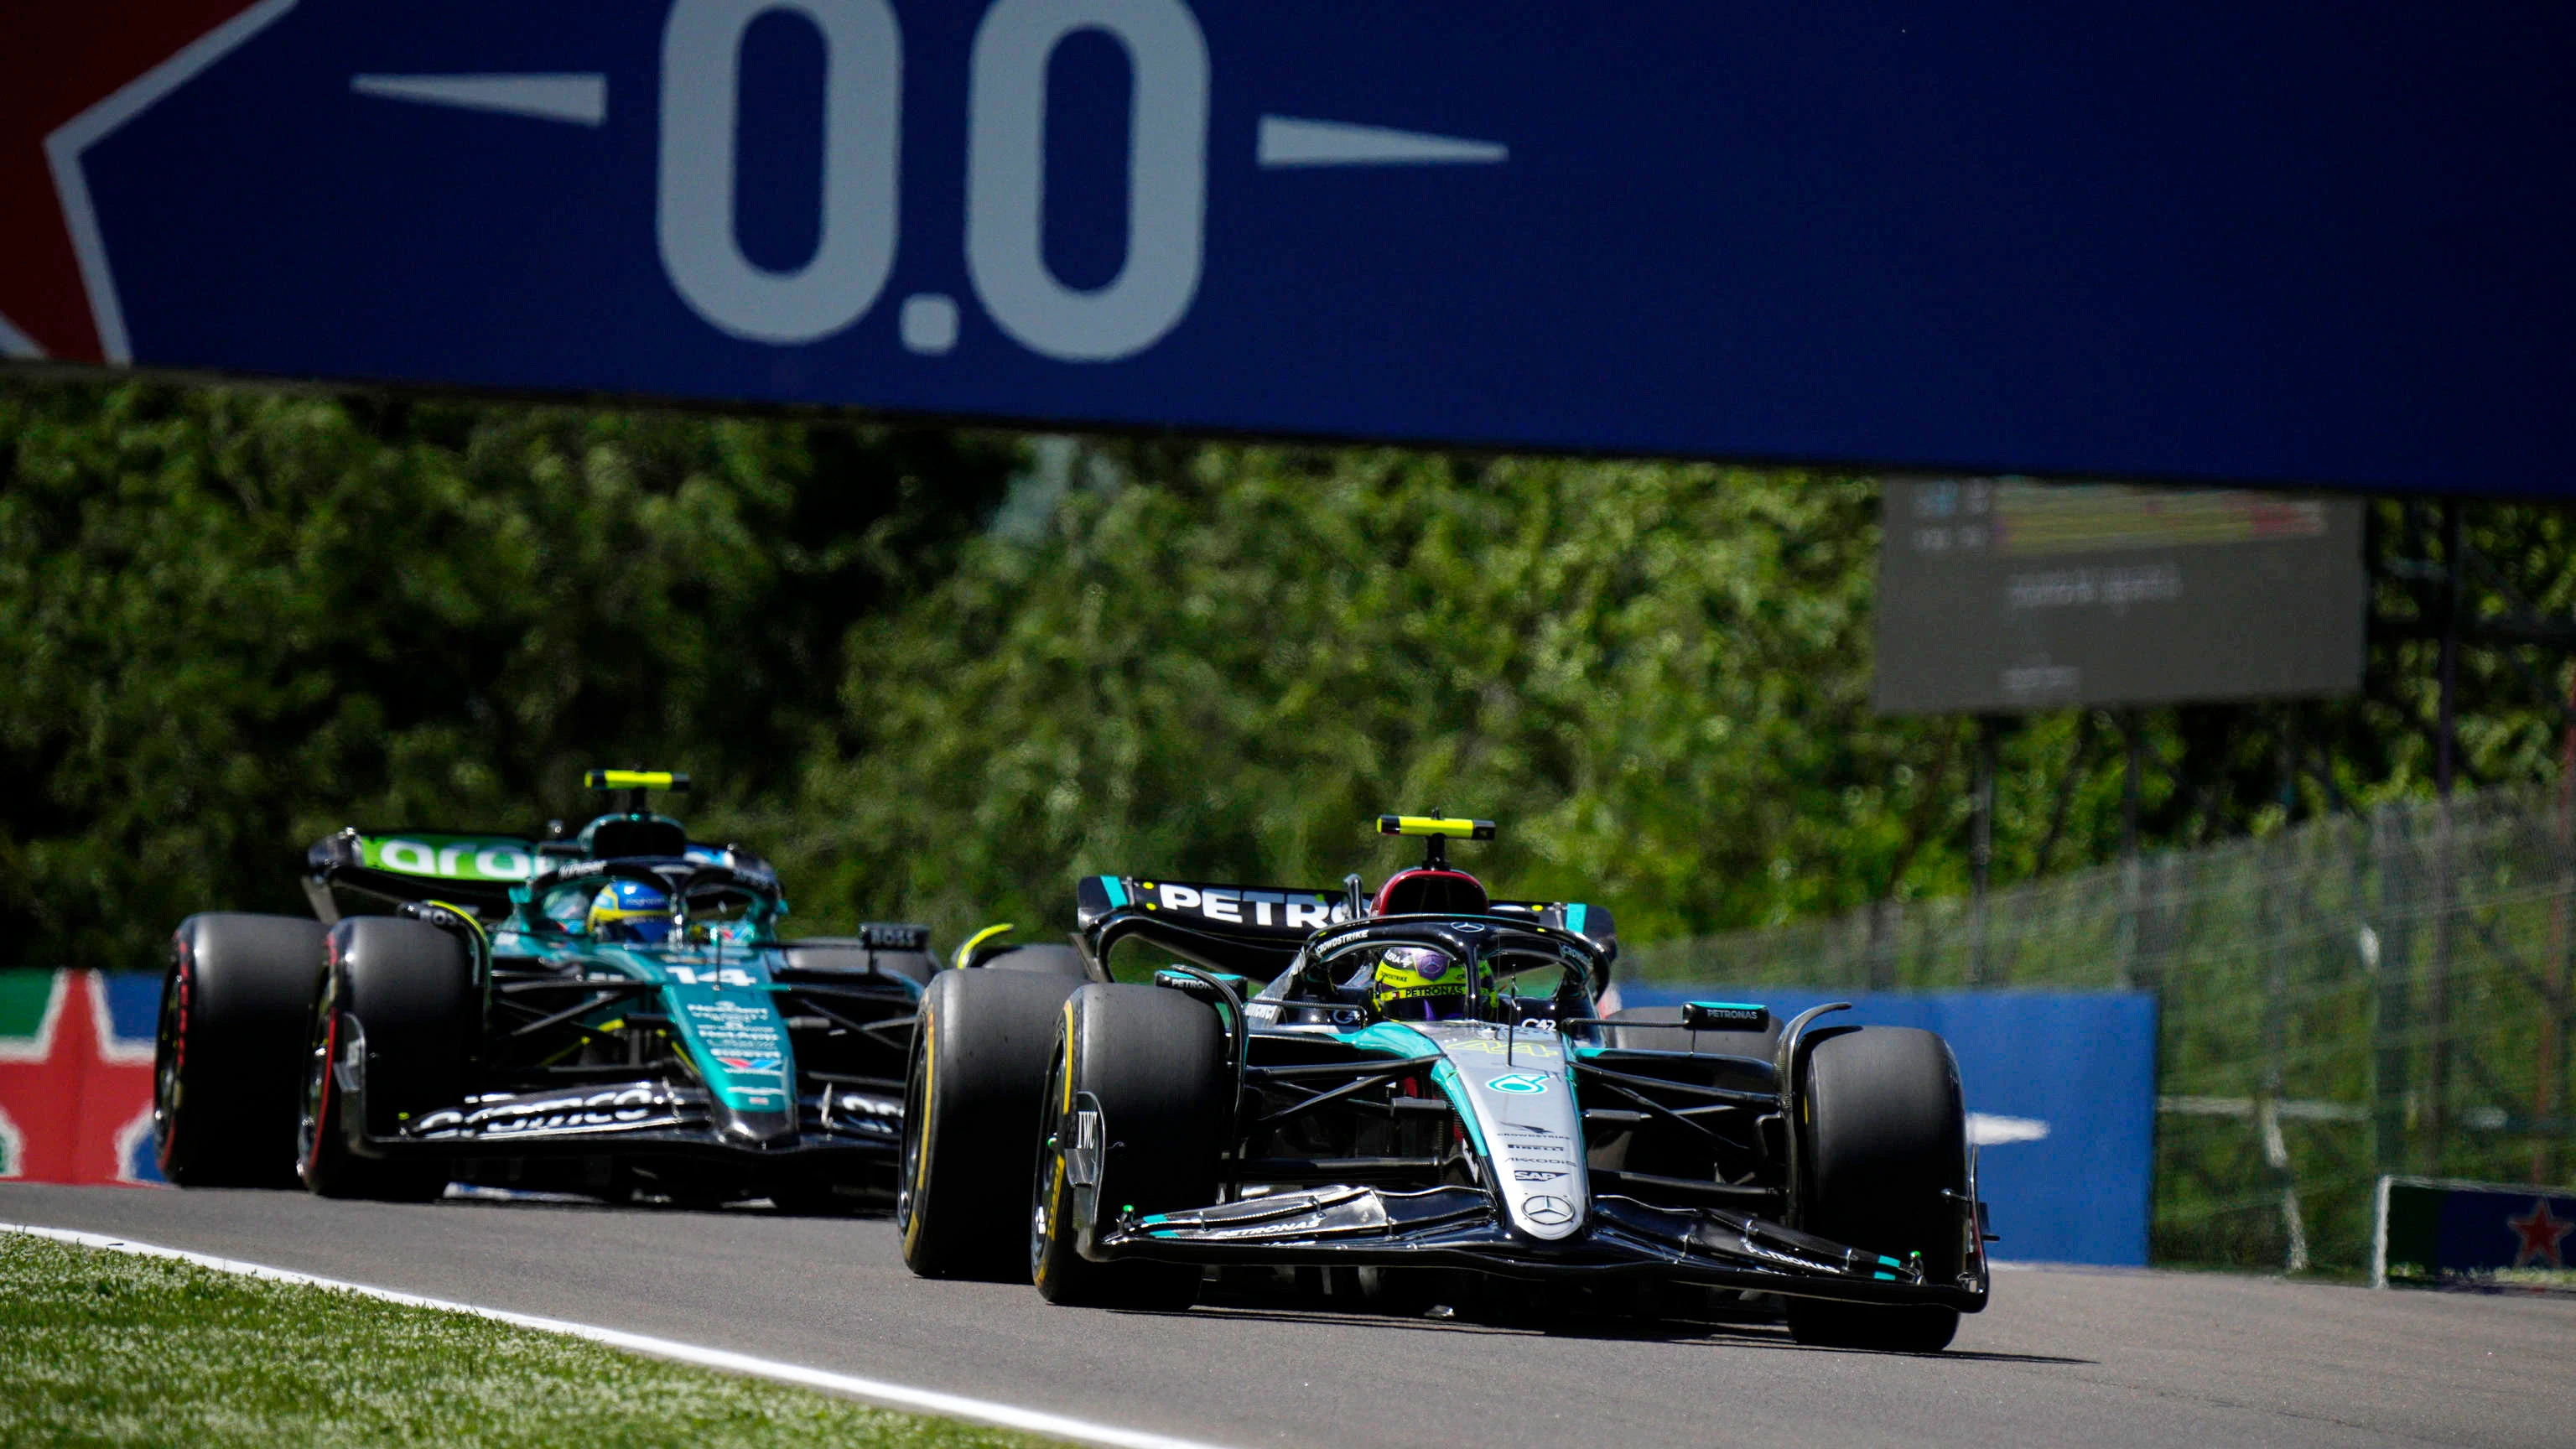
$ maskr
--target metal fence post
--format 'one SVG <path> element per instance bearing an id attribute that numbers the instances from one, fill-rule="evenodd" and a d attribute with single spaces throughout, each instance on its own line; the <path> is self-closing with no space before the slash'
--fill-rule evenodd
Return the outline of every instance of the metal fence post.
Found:
<path id="1" fill-rule="evenodd" d="M 2424 1014 L 2427 1045 L 2422 1106 L 2421 1169 L 2426 1175 L 2440 1176 L 2448 1145 L 2448 1098 L 2452 1061 L 2452 973 L 2457 901 L 2454 825 L 2451 801 L 2442 797 L 2434 805 L 2432 858 L 2427 882 L 2431 920 L 2430 940 L 2425 962 Z"/>
<path id="2" fill-rule="evenodd" d="M 2376 888 L 2375 919 L 2361 925 L 2358 944 L 2365 965 L 2374 975 L 2372 1042 L 2372 1106 L 2375 1173 L 2395 1172 L 2406 1166 L 2410 1061 L 2407 1025 L 2410 1017 L 2412 884 L 2403 811 L 2393 803 L 2383 803 L 2372 810 L 2370 860 Z"/>

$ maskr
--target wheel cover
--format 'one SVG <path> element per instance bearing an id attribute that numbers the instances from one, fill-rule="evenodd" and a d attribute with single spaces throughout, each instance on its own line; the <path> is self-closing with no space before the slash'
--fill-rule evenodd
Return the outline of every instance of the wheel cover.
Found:
<path id="1" fill-rule="evenodd" d="M 171 980 L 164 991 L 157 1022 L 152 1120 L 157 1163 L 166 1177 L 170 1174 L 183 1088 L 186 1014 L 192 992 L 191 974 L 183 963 L 173 967 Z"/>
<path id="2" fill-rule="evenodd" d="M 332 1059 L 335 1053 L 337 1015 L 333 996 L 326 991 L 315 1020 L 299 1114 L 297 1142 L 297 1172 L 310 1187 L 321 1155 L 328 1104 Z"/>
<path id="3" fill-rule="evenodd" d="M 911 1054 L 907 1072 L 902 1147 L 894 1211 L 898 1233 L 908 1247 L 913 1239 L 917 1184 L 924 1165 L 927 1121 L 931 1108 L 928 1092 L 927 1044 L 917 1043 Z M 916 1032 L 927 1032 L 928 1022 L 918 1023 Z"/>
<path id="4" fill-rule="evenodd" d="M 1064 1153 L 1061 1144 L 1064 1122 L 1061 1100 L 1066 1087 L 1065 1061 L 1059 1056 L 1049 1073 L 1043 1101 L 1036 1166 L 1034 1171 L 1029 1256 L 1033 1278 L 1043 1269 L 1062 1177 Z"/>

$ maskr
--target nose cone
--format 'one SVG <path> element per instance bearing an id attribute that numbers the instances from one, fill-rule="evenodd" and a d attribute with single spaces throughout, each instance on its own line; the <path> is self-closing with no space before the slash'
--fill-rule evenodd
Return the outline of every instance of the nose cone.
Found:
<path id="1" fill-rule="evenodd" d="M 1475 1122 L 1484 1168 L 1512 1228 L 1533 1239 L 1559 1242 L 1582 1231 L 1590 1202 L 1581 1123 L 1568 1072 L 1564 1041 L 1549 1023 L 1531 1023 L 1511 1028 L 1476 1023 L 1414 1027 L 1437 1045 L 1454 1069 L 1445 1085 L 1454 1103 Z"/>

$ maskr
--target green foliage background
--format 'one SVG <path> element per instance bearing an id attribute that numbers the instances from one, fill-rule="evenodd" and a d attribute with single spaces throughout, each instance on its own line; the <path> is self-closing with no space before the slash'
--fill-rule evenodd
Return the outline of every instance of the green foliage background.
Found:
<path id="1" fill-rule="evenodd" d="M 1868 479 L 1787 472 L 1399 452 L 1029 439 L 824 422 L 59 381 L 19 374 L 0 393 L 0 964 L 152 967 L 178 918 L 204 908 L 295 910 L 301 848 L 344 823 L 520 829 L 585 812 L 580 769 L 630 761 L 691 770 L 702 786 L 687 808 L 701 837 L 740 840 L 778 860 L 807 931 L 890 917 L 929 920 L 947 942 L 986 919 L 1063 925 L 1073 873 L 1101 870 L 1325 884 L 1396 861 L 1364 828 L 1377 810 L 1442 808 L 1505 822 L 1472 863 L 1503 892 L 1608 903 L 1633 941 L 1790 920 L 1884 897 L 1963 890 L 1969 725 L 1876 717 L 1868 710 L 1877 487 Z M 2149 845 L 2268 831 L 2293 814 L 2426 789 L 2431 645 L 2375 643 L 2369 694 L 2352 702 L 2151 712 L 2147 719 Z M 2002 742 L 1997 879 L 2105 859 L 2120 843 L 2118 750 L 2104 720 L 2068 714 L 2022 721 Z M 2474 657 L 2462 681 L 2470 779 L 2550 774 L 2558 720 L 2509 659 Z M 2541 608 L 2576 605 L 2563 514 L 2492 507 L 2475 536 Z M 2415 546 L 2386 505 L 2371 547 L 2392 557 Z"/>

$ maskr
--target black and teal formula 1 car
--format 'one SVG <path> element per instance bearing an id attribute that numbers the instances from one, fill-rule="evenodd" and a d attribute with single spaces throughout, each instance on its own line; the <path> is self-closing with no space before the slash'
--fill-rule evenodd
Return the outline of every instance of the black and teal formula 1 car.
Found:
<path id="1" fill-rule="evenodd" d="M 1428 838 L 1428 859 L 1369 892 L 1356 874 L 1331 891 L 1097 876 L 1079 880 L 1076 942 L 1092 979 L 1074 988 L 992 972 L 943 972 L 924 999 L 911 1062 L 898 1218 L 906 1260 L 919 1273 L 1031 1278 L 1052 1302 L 1186 1306 L 1209 1278 L 1316 1275 L 1328 1293 L 1404 1311 L 1464 1295 L 1531 1302 L 1533 1281 L 1536 1302 L 1699 1305 L 1734 1317 L 1775 1304 L 1802 1342 L 1936 1351 L 1989 1296 L 1984 1224 L 1954 1058 L 1931 1032 L 1835 1024 L 1825 1006 L 1781 1025 L 1750 1002 L 1600 1012 L 1618 942 L 1609 911 L 1574 903 L 1496 901 L 1444 858 L 1446 838 L 1490 839 L 1488 822 L 1382 816 L 1380 831 Z M 1152 982 L 1113 983 L 1107 964 L 1131 942 Z"/>
<path id="2" fill-rule="evenodd" d="M 647 809 L 647 790 L 686 789 L 685 775 L 594 770 L 591 786 L 624 792 L 623 808 L 545 838 L 436 831 L 340 832 L 312 846 L 304 882 L 315 919 L 235 914 L 193 915 L 176 930 L 156 1044 L 155 1131 L 161 1169 L 179 1185 L 301 1182 L 321 1195 L 421 1199 L 454 1183 L 708 1205 L 763 1196 L 790 1210 L 829 1210 L 890 1190 L 900 1137 L 903 1068 L 919 998 L 933 971 L 922 926 L 868 925 L 855 937 L 789 941 L 777 934 L 787 906 L 772 867 L 739 848 L 691 842 L 681 822 Z"/>

